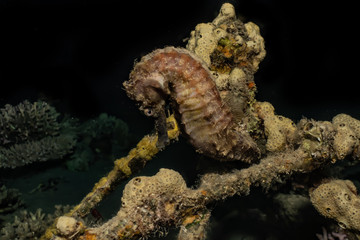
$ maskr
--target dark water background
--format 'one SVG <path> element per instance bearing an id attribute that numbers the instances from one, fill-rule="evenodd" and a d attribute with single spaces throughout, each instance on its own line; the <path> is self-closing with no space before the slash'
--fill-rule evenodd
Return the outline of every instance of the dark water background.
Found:
<path id="1" fill-rule="evenodd" d="M 62 114 L 69 114 L 84 121 L 95 117 L 104 112 L 117 117 L 128 123 L 131 133 L 139 138 L 152 130 L 153 122 L 141 114 L 122 89 L 122 82 L 127 79 L 135 60 L 155 49 L 170 45 L 186 47 L 184 41 L 198 23 L 212 21 L 217 14 L 223 1 L 196 0 L 190 1 L 124 1 L 102 0 L 86 1 L 34 0 L 22 1 L 0 0 L 0 108 L 8 103 L 14 105 L 26 99 L 33 101 L 44 99 L 53 105 Z M 229 1 L 235 5 L 237 12 L 245 22 L 252 21 L 258 25 L 265 40 L 267 55 L 255 77 L 258 89 L 257 100 L 272 102 L 277 113 L 297 121 L 304 116 L 318 120 L 329 120 L 338 113 L 347 113 L 359 119 L 359 41 L 358 32 L 359 16 L 353 11 L 358 7 L 348 1 L 294 1 L 278 1 L 252 0 L 248 1 Z M 53 204 L 76 204 L 92 187 L 94 182 L 111 168 L 111 164 L 97 168 L 93 168 L 84 173 L 70 173 L 50 165 L 33 166 L 20 170 L 8 170 L 3 176 L 8 185 L 26 189 L 24 182 L 36 184 L 54 175 L 63 174 L 66 179 L 58 193 L 54 192 L 26 199 L 30 210 L 40 207 L 51 211 Z M 242 227 L 265 234 L 270 228 L 280 234 L 284 230 L 284 239 L 298 239 L 299 232 L 293 233 L 281 228 L 277 229 L 270 223 L 261 225 L 255 220 L 243 218 L 241 212 L 259 206 L 266 206 L 266 194 L 255 191 L 254 197 L 240 199 L 236 198 L 222 203 L 214 211 L 216 223 L 227 213 L 231 223 L 215 226 L 213 239 L 243 239 L 231 237 L 230 232 L 242 231 Z M 196 156 L 189 145 L 178 143 L 170 147 L 149 164 L 142 174 L 152 175 L 162 166 L 180 171 L 191 183 L 195 178 L 192 165 Z M 114 208 L 102 208 L 104 215 L 109 217 L 119 209 L 121 190 L 107 199 L 107 205 Z M 309 235 L 315 237 L 311 228 Z M 320 223 L 316 229 L 321 232 Z"/>

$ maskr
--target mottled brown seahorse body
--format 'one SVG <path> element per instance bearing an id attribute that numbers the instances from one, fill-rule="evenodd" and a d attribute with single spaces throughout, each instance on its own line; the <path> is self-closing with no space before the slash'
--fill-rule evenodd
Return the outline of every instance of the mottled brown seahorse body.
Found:
<path id="1" fill-rule="evenodd" d="M 246 131 L 237 129 L 230 110 L 228 106 L 222 101 L 213 79 L 212 75 L 202 60 L 192 53 L 185 49 L 170 47 L 156 50 L 145 56 L 135 65 L 133 70 L 130 75 L 130 80 L 123 83 L 129 97 L 134 100 L 140 103 L 140 110 L 143 110 L 146 115 L 160 119 L 160 122 L 164 122 L 165 116 L 165 103 L 167 99 L 171 101 L 180 119 L 183 131 L 188 137 L 190 142 L 198 152 L 207 156 L 224 161 L 231 160 L 241 160 L 247 162 L 251 162 L 259 157 L 260 152 L 257 146 Z M 158 127 L 158 131 L 162 134 L 167 132 L 162 127 Z"/>

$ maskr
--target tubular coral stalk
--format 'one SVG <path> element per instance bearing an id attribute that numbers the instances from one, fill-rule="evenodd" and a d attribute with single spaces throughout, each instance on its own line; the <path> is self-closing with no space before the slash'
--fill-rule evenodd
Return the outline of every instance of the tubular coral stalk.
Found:
<path id="1" fill-rule="evenodd" d="M 167 99 L 170 99 L 172 106 L 176 111 L 181 121 L 184 132 L 188 137 L 191 144 L 195 147 L 197 151 L 207 156 L 221 160 L 241 160 L 246 162 L 250 162 L 259 157 L 260 152 L 257 146 L 246 131 L 238 128 L 238 130 L 229 108 L 221 99 L 212 76 L 205 63 L 192 53 L 185 49 L 170 47 L 162 49 L 158 49 L 142 58 L 140 62 L 136 64 L 130 75 L 130 80 L 124 83 L 125 88 L 129 97 L 140 103 L 140 110 L 143 110 L 146 115 L 155 117 L 158 120 L 162 118 Z M 161 126 L 161 122 L 157 121 Z"/>

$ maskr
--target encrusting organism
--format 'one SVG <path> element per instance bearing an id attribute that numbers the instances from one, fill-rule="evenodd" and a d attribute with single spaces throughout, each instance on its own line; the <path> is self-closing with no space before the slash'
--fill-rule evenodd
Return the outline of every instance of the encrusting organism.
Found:
<path id="1" fill-rule="evenodd" d="M 310 192 L 310 198 L 314 206 L 323 216 L 334 219 L 338 222 L 339 226 L 345 229 L 360 230 L 360 198 L 357 193 L 357 190 L 354 184 L 349 180 L 332 180 L 322 184 L 311 191 Z"/>
<path id="2" fill-rule="evenodd" d="M 256 86 L 254 80 L 254 73 L 258 70 L 260 62 L 264 59 L 266 53 L 264 45 L 264 40 L 260 33 L 259 27 L 252 22 L 244 23 L 236 17 L 235 9 L 230 3 L 224 3 L 221 8 L 218 16 L 211 22 L 198 24 L 190 34 L 190 38 L 186 46 L 187 49 L 195 54 L 202 59 L 214 77 L 214 80 L 222 98 L 230 106 L 232 111 L 236 118 L 239 114 L 243 119 L 244 110 L 251 109 L 245 107 L 254 101 Z"/>
<path id="3" fill-rule="evenodd" d="M 179 228 L 178 240 L 205 239 L 212 208 L 215 202 L 224 200 L 235 195 L 244 196 L 250 194 L 251 188 L 258 187 L 268 191 L 278 183 L 282 183 L 295 174 L 309 173 L 352 156 L 355 160 L 359 160 L 359 121 L 347 115 L 338 115 L 331 121 L 319 121 L 303 118 L 296 124 L 288 118 L 275 114 L 275 108 L 269 103 L 256 101 L 254 96 L 256 89 L 253 76 L 265 54 L 263 40 L 256 25 L 252 23 L 243 24 L 235 15 L 233 5 L 226 3 L 222 6 L 219 16 L 211 23 L 198 25 L 192 33 L 186 49 L 171 47 L 156 50 L 145 56 L 134 67 L 129 79 L 124 85 L 129 97 L 138 102 L 145 114 L 155 118 L 157 132 L 146 136 L 125 157 L 115 160 L 113 170 L 105 177 L 101 178 L 88 195 L 63 218 L 59 219 L 47 230 L 42 239 L 80 240 L 141 239 L 156 235 L 163 236 L 171 226 Z M 233 167 L 228 171 L 222 169 L 202 172 L 195 186 L 187 186 L 183 177 L 174 170 L 162 168 L 153 176 L 136 176 L 124 188 L 120 209 L 114 217 L 100 226 L 84 226 L 80 220 L 112 190 L 117 182 L 130 176 L 140 169 L 172 140 L 176 139 L 180 132 L 187 137 L 196 150 L 201 154 L 222 160 L 241 160 L 247 162 L 246 167 Z M 341 218 L 342 226 L 352 231 L 360 231 L 358 224 L 358 198 L 354 186 L 347 182 L 335 183 L 330 181 L 331 187 L 319 188 L 312 191 L 311 196 L 313 204 L 320 213 L 329 211 L 327 205 L 334 214 L 326 216 L 336 219 L 345 212 L 346 218 Z M 166 118 L 165 110 L 168 103 L 174 113 Z M 351 205 L 337 206 L 340 196 Z M 230 164 L 221 162 L 213 161 L 220 166 Z M 344 210 L 344 206 L 352 206 L 351 210 Z"/>
<path id="4" fill-rule="evenodd" d="M 360 133 L 360 121 L 346 114 L 339 114 L 334 117 L 332 121 L 336 129 L 336 134 L 334 137 L 334 147 L 336 150 L 338 157 L 341 159 L 353 152 L 359 155 L 360 153 L 359 145 Z"/>
<path id="5" fill-rule="evenodd" d="M 259 118 L 263 120 L 264 128 L 267 139 L 266 146 L 266 150 L 271 152 L 284 150 L 285 146 L 289 143 L 294 141 L 296 131 L 296 127 L 293 121 L 283 116 L 276 115 L 274 112 L 274 107 L 270 103 L 266 102 L 256 102 L 254 105 Z"/>

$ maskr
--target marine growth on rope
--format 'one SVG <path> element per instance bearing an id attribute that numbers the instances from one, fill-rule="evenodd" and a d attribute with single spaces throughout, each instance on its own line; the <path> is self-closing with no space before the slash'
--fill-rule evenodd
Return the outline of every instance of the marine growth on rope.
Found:
<path id="1" fill-rule="evenodd" d="M 170 47 L 156 50 L 143 57 L 135 66 L 130 75 L 130 79 L 123 84 L 129 97 L 140 104 L 140 110 L 144 111 L 145 115 L 154 117 L 156 120 L 156 125 L 159 136 L 159 146 L 163 147 L 167 141 L 165 117 L 165 106 L 168 101 L 176 113 L 182 126 L 182 133 L 186 135 L 191 143 L 198 152 L 207 156 L 224 161 L 231 160 L 241 160 L 246 162 L 250 162 L 259 157 L 260 152 L 257 146 L 249 135 L 245 130 L 239 128 L 235 122 L 228 106 L 222 101 L 213 79 L 212 75 L 202 60 L 186 49 Z"/>

